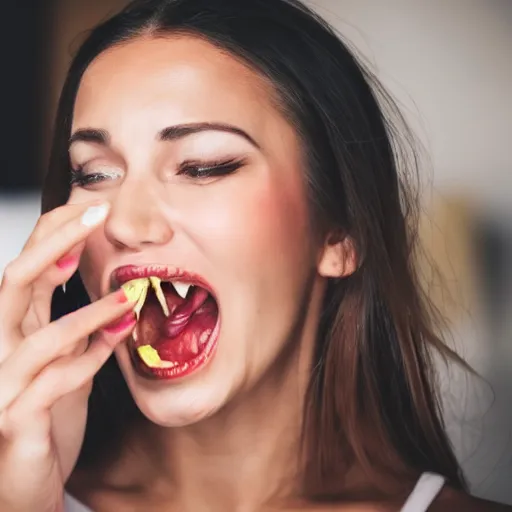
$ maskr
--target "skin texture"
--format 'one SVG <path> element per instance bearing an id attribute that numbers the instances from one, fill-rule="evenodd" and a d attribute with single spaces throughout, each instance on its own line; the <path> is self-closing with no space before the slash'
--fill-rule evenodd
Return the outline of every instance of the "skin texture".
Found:
<path id="1" fill-rule="evenodd" d="M 239 506 L 258 507 L 274 493 L 293 487 L 296 445 L 300 427 L 301 401 L 305 388 L 325 277 L 351 271 L 340 244 L 317 246 L 310 230 L 299 145 L 295 132 L 273 106 L 272 88 L 252 71 L 203 41 L 187 38 L 152 39 L 144 37 L 103 53 L 86 71 L 77 96 L 72 131 L 94 128 L 109 132 L 110 146 L 78 141 L 69 149 L 73 167 L 82 166 L 87 174 L 107 172 L 111 178 L 89 187 L 74 187 L 69 203 L 93 199 L 109 200 L 112 208 L 103 229 L 95 231 L 87 240 L 79 270 L 92 300 L 107 293 L 109 276 L 120 265 L 168 264 L 203 276 L 217 293 L 222 324 L 216 355 L 202 371 L 176 382 L 151 382 L 136 376 L 124 344 L 115 349 L 118 361 L 139 408 L 149 420 L 146 435 L 136 434 L 129 455 L 104 477 L 122 486 L 135 483 L 150 492 L 168 495 L 180 510 L 234 510 Z M 200 180 L 177 174 L 178 167 L 186 160 L 223 160 L 227 158 L 243 159 L 246 165 L 230 176 Z M 167 126 L 201 122 L 231 124 L 251 135 L 259 149 L 239 135 L 215 131 L 192 135 L 177 141 L 158 141 L 157 133 Z M 238 467 L 239 475 L 233 482 L 233 468 Z M 88 497 L 98 510 L 102 504 Z M 205 494 L 197 494 L 198 484 Z M 209 478 L 216 473 L 215 485 Z"/>
<path id="2" fill-rule="evenodd" d="M 0 286 L 0 510 L 21 512 L 37 510 L 49 512 L 61 509 L 64 485 L 74 467 L 83 439 L 89 394 L 93 377 L 112 354 L 115 345 L 123 341 L 134 326 L 133 321 L 115 334 L 106 332 L 107 326 L 130 313 L 133 308 L 123 291 L 117 291 L 51 323 L 50 307 L 53 290 L 68 280 L 77 268 L 84 241 L 93 229 L 97 229 L 102 220 L 98 216 L 98 206 L 87 202 L 79 205 L 68 205 L 57 208 L 41 217 L 19 256 L 7 265 Z M 91 211 L 96 213 L 96 223 L 91 223 Z"/>
<path id="3" fill-rule="evenodd" d="M 115 347 L 116 356 L 134 399 L 148 421 L 128 438 L 125 450 L 114 464 L 91 473 L 73 474 L 67 489 L 95 510 L 243 511 L 280 510 L 399 510 L 401 501 L 390 502 L 377 495 L 371 502 L 324 507 L 301 503 L 297 498 L 297 458 L 302 409 L 323 293 L 328 277 L 342 277 L 355 271 L 356 257 L 349 241 L 332 243 L 329 234 L 322 244 L 313 236 L 306 199 L 300 145 L 295 131 L 278 111 L 272 86 L 243 64 L 204 41 L 184 36 L 163 38 L 142 37 L 102 53 L 86 71 L 77 95 L 72 130 L 99 129 L 109 133 L 109 145 L 76 141 L 69 150 L 73 167 L 83 167 L 85 174 L 105 173 L 108 178 L 89 187 L 73 187 L 70 204 L 96 199 L 108 201 L 112 207 L 104 225 L 87 237 L 79 270 L 92 301 L 108 293 L 110 273 L 118 266 L 164 264 L 201 275 L 216 291 L 222 324 L 216 355 L 205 368 L 178 381 L 147 381 L 133 371 L 125 343 Z M 245 164 L 232 175 L 205 179 L 176 174 L 185 160 L 216 161 L 236 158 Z M 247 132 L 258 148 L 241 136 L 219 131 L 207 131 L 170 142 L 157 140 L 162 128 L 189 123 L 225 123 Z M 491 511 L 466 497 L 450 497 L 448 509 L 439 502 L 439 510 L 454 510 L 459 502 Z"/>
<path id="4" fill-rule="evenodd" d="M 70 202 L 91 198 L 110 200 L 112 208 L 104 230 L 98 230 L 87 240 L 80 271 L 92 299 L 107 293 L 110 273 L 120 265 L 166 264 L 199 274 L 209 282 L 218 296 L 222 319 L 222 331 L 216 358 L 204 372 L 179 384 L 152 384 L 136 379 L 122 347 L 116 352 L 122 368 L 139 406 L 152 421 L 164 426 L 188 425 L 211 415 L 242 390 L 248 391 L 276 358 L 297 322 L 303 296 L 309 294 L 315 271 L 316 254 L 307 235 L 308 227 L 297 142 L 294 133 L 265 101 L 264 84 L 252 77 L 240 64 L 211 50 L 205 43 L 188 41 L 142 40 L 101 55 L 86 73 L 77 98 L 73 130 L 92 127 L 109 131 L 112 141 L 110 149 L 79 141 L 71 149 L 72 165 L 85 165 L 86 172 L 116 171 L 121 177 L 102 182 L 89 189 L 74 188 Z M 232 134 L 212 131 L 190 136 L 178 142 L 159 142 L 156 135 L 163 127 L 194 122 L 219 122 L 233 124 L 249 132 L 262 148 L 260 152 L 243 138 Z M 233 157 L 247 159 L 247 164 L 234 175 L 208 181 L 176 176 L 176 168 L 185 160 L 222 160 Z M 242 74 L 242 80 L 234 84 L 230 77 Z"/>

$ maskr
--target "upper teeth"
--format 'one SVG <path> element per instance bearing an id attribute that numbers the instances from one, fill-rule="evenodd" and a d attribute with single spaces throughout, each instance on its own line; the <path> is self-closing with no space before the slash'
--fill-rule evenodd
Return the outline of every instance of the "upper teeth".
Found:
<path id="1" fill-rule="evenodd" d="M 149 280 L 155 292 L 157 299 L 159 302 L 166 317 L 169 317 L 170 313 L 165 297 L 161 288 L 161 279 L 157 277 L 151 276 Z"/>
<path id="2" fill-rule="evenodd" d="M 176 291 L 181 298 L 185 299 L 187 295 L 191 285 L 178 281 L 172 281 L 172 283 Z"/>
<path id="3" fill-rule="evenodd" d="M 152 287 L 164 313 L 166 316 L 170 316 L 170 312 L 163 292 L 161 286 L 162 280 L 155 276 L 150 276 L 152 277 L 136 279 L 123 284 L 122 286 L 130 300 L 137 301 L 134 310 L 138 321 L 141 310 L 145 302 L 149 287 Z M 185 299 L 191 286 L 192 285 L 179 281 L 171 281 L 177 293 L 181 298 Z"/>

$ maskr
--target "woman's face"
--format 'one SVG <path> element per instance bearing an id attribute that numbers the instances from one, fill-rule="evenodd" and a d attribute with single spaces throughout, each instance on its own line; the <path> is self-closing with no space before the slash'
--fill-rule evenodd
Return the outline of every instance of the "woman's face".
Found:
<path id="1" fill-rule="evenodd" d="M 132 340 L 117 347 L 116 357 L 140 410 L 157 425 L 186 425 L 208 416 L 276 370 L 272 363 L 285 361 L 291 347 L 307 345 L 302 327 L 321 298 L 322 282 L 317 267 L 321 253 L 311 236 L 299 145 L 296 133 L 275 108 L 270 85 L 243 64 L 204 41 L 189 37 L 141 38 L 101 54 L 88 68 L 80 84 L 74 112 L 70 153 L 73 168 L 80 168 L 86 177 L 73 186 L 70 203 L 102 198 L 112 203 L 107 223 L 88 239 L 79 270 L 92 301 L 109 292 L 113 271 L 132 264 L 149 274 L 151 265 L 172 277 L 178 268 L 185 284 L 198 276 L 215 299 L 194 328 L 188 326 L 186 341 L 166 326 L 180 324 L 159 310 L 158 330 L 169 347 L 169 359 L 180 359 L 181 365 L 205 349 L 194 329 L 207 329 L 204 338 L 216 336 L 209 347 L 209 356 L 191 372 L 170 378 L 156 378 L 143 370 Z M 190 308 L 183 299 L 164 284 L 164 290 L 172 308 Z M 136 343 L 145 345 L 144 328 Z M 213 176 L 196 174 L 214 168 Z M 189 313 L 181 327 L 194 318 Z M 152 333 L 151 343 L 160 343 Z"/>

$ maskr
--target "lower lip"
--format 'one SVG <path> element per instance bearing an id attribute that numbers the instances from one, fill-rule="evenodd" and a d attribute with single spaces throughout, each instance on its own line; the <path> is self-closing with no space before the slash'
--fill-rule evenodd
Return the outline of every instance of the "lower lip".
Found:
<path id="1" fill-rule="evenodd" d="M 202 369 L 213 359 L 217 345 L 220 329 L 220 311 L 218 311 L 218 316 L 216 324 L 208 340 L 201 353 L 194 358 L 186 362 L 177 365 L 171 368 L 152 368 L 146 365 L 140 358 L 135 350 L 131 350 L 132 360 L 135 368 L 142 377 L 164 380 L 174 380 L 185 377 Z"/>

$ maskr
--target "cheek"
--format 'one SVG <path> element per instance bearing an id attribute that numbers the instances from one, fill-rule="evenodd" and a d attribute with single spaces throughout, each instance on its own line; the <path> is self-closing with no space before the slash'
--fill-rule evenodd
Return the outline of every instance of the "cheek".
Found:
<path id="1" fill-rule="evenodd" d="M 295 180 L 286 180 L 282 179 L 278 181 L 269 181 L 262 186 L 253 190 L 240 207 L 245 217 L 239 227 L 240 231 L 244 233 L 244 244 L 249 254 L 266 258 L 288 259 L 303 253 L 308 239 L 307 212 L 307 207 L 302 188 Z"/>
<path id="2" fill-rule="evenodd" d="M 277 187 L 269 187 L 256 192 L 252 197 L 248 199 L 243 208 L 245 220 L 244 224 L 248 248 L 252 251 L 257 248 L 263 249 L 264 251 L 283 250 L 295 250 L 305 234 L 305 209 L 299 194 L 281 193 Z"/>
<path id="3" fill-rule="evenodd" d="M 307 250 L 308 238 L 307 206 L 303 189 L 299 180 L 272 179 L 272 176 L 261 180 L 261 174 L 258 180 L 242 180 L 233 187 L 219 188 L 219 193 L 215 193 L 210 196 L 216 198 L 204 202 L 203 207 L 196 211 L 195 228 L 200 227 L 201 232 L 196 232 L 196 243 L 202 247 L 204 253 L 214 257 L 214 264 L 224 267 L 228 266 L 230 274 L 237 271 L 243 275 L 260 265 L 276 264 L 280 261 L 287 265 L 293 258 L 302 258 Z"/>

